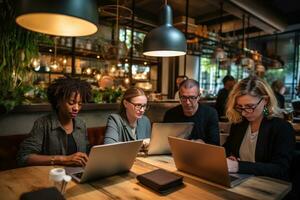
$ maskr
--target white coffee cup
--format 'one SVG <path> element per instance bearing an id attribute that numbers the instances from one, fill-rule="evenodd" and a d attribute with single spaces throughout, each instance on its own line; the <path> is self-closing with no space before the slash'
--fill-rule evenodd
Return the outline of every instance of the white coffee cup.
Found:
<path id="1" fill-rule="evenodd" d="M 49 173 L 49 178 L 52 182 L 53 180 L 53 185 L 63 194 L 65 193 L 66 189 L 66 187 L 67 183 L 71 181 L 71 177 L 67 175 L 64 168 L 53 168 L 55 169 L 51 169 Z"/>

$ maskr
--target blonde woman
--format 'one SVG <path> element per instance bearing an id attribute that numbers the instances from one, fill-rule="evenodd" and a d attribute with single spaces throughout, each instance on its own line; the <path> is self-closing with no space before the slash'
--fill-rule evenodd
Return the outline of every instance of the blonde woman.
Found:
<path id="1" fill-rule="evenodd" d="M 118 142 L 122 142 L 140 139 L 144 139 L 144 147 L 148 146 L 150 139 L 149 141 L 151 130 L 151 126 L 150 121 L 144 114 L 148 106 L 147 102 L 147 98 L 143 90 L 139 88 L 134 87 L 127 89 L 123 96 L 120 107 L 120 110 L 118 114 L 112 114 L 108 117 L 106 130 L 104 142 L 106 144 Z"/>
<path id="2" fill-rule="evenodd" d="M 226 115 L 232 124 L 229 137 L 224 145 L 226 151 L 228 168 L 229 172 L 234 172 L 250 174 L 261 176 L 267 176 L 285 180 L 289 180 L 289 169 L 295 142 L 295 138 L 291 124 L 281 119 L 276 117 L 279 113 L 276 99 L 269 85 L 263 80 L 257 77 L 250 77 L 240 81 L 232 90 L 228 98 Z"/>

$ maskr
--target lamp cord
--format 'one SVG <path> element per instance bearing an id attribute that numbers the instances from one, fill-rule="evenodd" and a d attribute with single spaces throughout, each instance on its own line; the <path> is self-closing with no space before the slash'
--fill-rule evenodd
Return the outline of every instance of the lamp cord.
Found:
<path id="1" fill-rule="evenodd" d="M 116 42 L 118 48 L 119 46 L 119 0 L 117 0 L 117 4 L 116 19 L 116 36 L 117 34 Z M 119 59 L 119 49 L 117 49 L 116 53 L 116 55 L 117 53 L 116 58 L 117 63 Z"/>
<path id="2" fill-rule="evenodd" d="M 222 24 L 223 10 L 223 2 L 220 2 L 220 26 L 219 33 L 220 39 L 221 41 L 222 28 L 223 22 Z"/>
<path id="3" fill-rule="evenodd" d="M 54 40 L 54 64 L 57 64 L 56 58 L 57 56 L 57 41 L 58 37 L 55 37 Z"/>
<path id="4" fill-rule="evenodd" d="M 244 13 L 242 19 L 243 23 L 242 21 L 243 26 L 243 30 L 242 41 L 242 50 L 244 53 L 245 45 L 245 15 Z"/>

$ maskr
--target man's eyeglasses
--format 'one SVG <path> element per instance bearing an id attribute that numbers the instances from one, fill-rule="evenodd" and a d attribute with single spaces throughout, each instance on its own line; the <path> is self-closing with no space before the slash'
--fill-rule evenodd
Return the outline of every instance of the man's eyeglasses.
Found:
<path id="1" fill-rule="evenodd" d="M 183 96 L 183 95 L 179 97 L 181 101 L 185 101 L 189 100 L 189 101 L 193 102 L 197 100 L 198 100 L 199 95 L 197 96 Z"/>
<path id="2" fill-rule="evenodd" d="M 248 113 L 253 113 L 254 111 L 263 99 L 262 97 L 258 102 L 259 103 L 254 104 L 254 105 L 243 108 L 244 107 L 235 106 L 235 108 L 234 108 L 238 113 L 242 113 L 242 111 L 244 111 Z"/>
<path id="3" fill-rule="evenodd" d="M 144 111 L 145 111 L 149 109 L 149 105 L 147 104 L 138 104 L 128 101 L 129 103 L 133 105 L 135 110 L 138 111 L 140 111 L 143 107 Z"/>

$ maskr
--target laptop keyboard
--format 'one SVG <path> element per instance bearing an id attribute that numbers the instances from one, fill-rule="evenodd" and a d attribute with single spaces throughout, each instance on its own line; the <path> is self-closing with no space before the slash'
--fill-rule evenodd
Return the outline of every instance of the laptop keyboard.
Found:
<path id="1" fill-rule="evenodd" d="M 234 176 L 229 175 L 230 179 L 230 182 L 234 181 L 238 179 L 240 179 Z"/>

